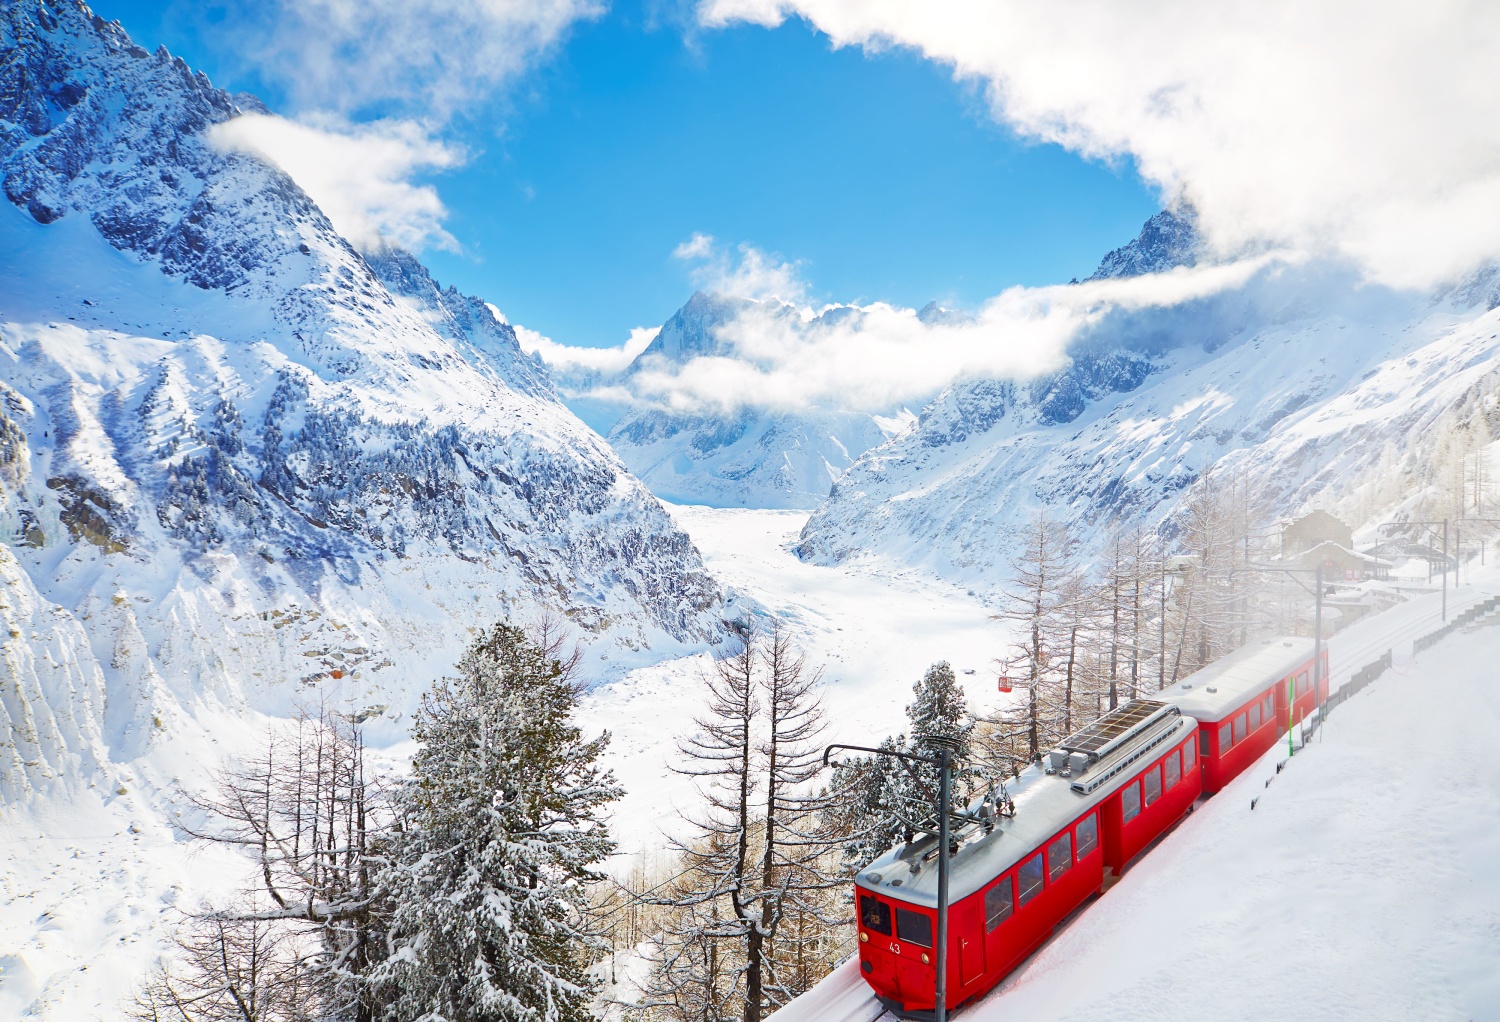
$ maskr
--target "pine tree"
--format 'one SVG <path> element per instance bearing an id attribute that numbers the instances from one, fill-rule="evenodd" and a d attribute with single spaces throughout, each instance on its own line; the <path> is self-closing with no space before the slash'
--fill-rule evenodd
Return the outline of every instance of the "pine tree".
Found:
<path id="1" fill-rule="evenodd" d="M 514 627 L 502 622 L 478 638 L 460 661 L 456 678 L 438 680 L 423 698 L 411 731 L 419 747 L 411 776 L 396 792 L 401 828 L 393 840 L 385 878 L 394 909 L 391 921 L 393 955 L 379 977 L 393 999 L 387 1018 L 401 1022 L 569 1022 L 591 1018 L 588 1005 L 595 985 L 586 971 L 602 955 L 603 945 L 588 911 L 586 886 L 600 878 L 594 869 L 614 848 L 599 814 L 621 794 L 611 775 L 597 764 L 609 735 L 586 741 L 572 720 L 581 692 L 566 666 Z"/>
<path id="2" fill-rule="evenodd" d="M 1195 559 L 1192 568 L 1174 588 L 1174 603 L 1171 613 L 1175 642 L 1169 641 L 1168 685 L 1275 627 L 1280 602 L 1271 595 L 1278 589 L 1280 576 L 1274 578 L 1254 566 L 1259 558 L 1271 554 L 1263 548 L 1268 540 L 1271 503 L 1246 474 L 1219 470 L 1205 473 L 1191 488 L 1176 518 L 1182 551 Z"/>
<path id="3" fill-rule="evenodd" d="M 835 770 L 828 791 L 828 827 L 841 836 L 846 867 L 856 870 L 899 842 L 908 839 L 935 817 L 938 798 L 936 770 L 928 766 L 887 756 L 850 757 Z M 933 752 L 924 741 L 931 736 L 955 742 L 955 804 L 960 803 L 984 782 L 972 759 L 975 724 L 950 663 L 942 661 L 932 664 L 913 688 L 913 700 L 906 708 L 908 732 L 881 742 L 878 749 L 928 756 Z"/>
<path id="4" fill-rule="evenodd" d="M 759 945 L 746 957 L 759 973 L 750 975 L 746 999 L 759 998 L 767 1008 L 780 1006 L 805 990 L 807 971 L 784 966 L 805 961 L 807 945 L 817 942 L 816 929 L 810 934 L 805 926 L 795 935 L 788 935 L 785 924 L 790 916 L 804 923 L 830 924 L 827 894 L 842 883 L 823 869 L 822 860 L 832 841 L 821 825 L 821 800 L 809 796 L 808 787 L 821 769 L 821 741 L 825 719 L 818 697 L 822 671 L 808 669 L 804 656 L 795 649 L 781 621 L 772 618 L 763 648 L 762 686 L 766 720 L 760 752 L 766 786 L 758 878 L 760 917 L 752 929 L 751 942 Z"/>

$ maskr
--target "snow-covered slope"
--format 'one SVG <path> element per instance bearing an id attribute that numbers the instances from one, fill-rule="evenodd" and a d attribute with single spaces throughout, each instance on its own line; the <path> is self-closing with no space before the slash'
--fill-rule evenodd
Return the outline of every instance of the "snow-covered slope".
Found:
<path id="1" fill-rule="evenodd" d="M 840 480 L 803 532 L 799 549 L 804 558 L 833 563 L 877 551 L 985 585 L 1005 575 L 1017 510 L 1049 504 L 1085 534 L 1111 521 L 1148 523 L 1170 513 L 1179 493 L 1213 465 L 1244 466 L 1290 510 L 1377 463 L 1389 443 L 1400 452 L 1500 364 L 1500 315 L 1462 290 L 1438 300 L 1365 287 L 1335 268 L 1308 265 L 1265 270 L 1237 290 L 1166 309 L 1111 314 L 1074 345 L 1070 367 L 1029 383 L 971 378 L 955 384 L 922 411 L 915 429 L 865 454 Z M 1162 214 L 1151 221 L 1138 241 L 1109 255 L 1100 275 L 1156 272 L 1196 251 L 1188 231 Z"/>
<path id="2" fill-rule="evenodd" d="M 473 629 L 506 614 L 524 621 L 550 607 L 605 650 L 700 648 L 719 634 L 719 594 L 692 544 L 604 442 L 557 401 L 545 370 L 483 302 L 442 288 L 405 252 L 358 253 L 296 185 L 275 166 L 212 146 L 210 127 L 259 104 L 223 93 L 163 50 L 150 54 L 75 0 L 12 0 L 0 15 L 0 171 L 8 200 L 0 211 L 0 529 L 5 540 L 6 671 L 0 685 L 7 740 L 0 752 L 0 787 L 11 797 L 88 774 L 104 759 L 131 761 L 211 704 L 279 712 L 319 696 L 340 706 L 389 707 L 385 730 L 400 734 L 400 714 L 428 679 L 450 667 Z"/>
<path id="3" fill-rule="evenodd" d="M 885 420 L 860 412 L 828 408 L 811 408 L 790 412 L 743 405 L 730 411 L 676 412 L 647 408 L 626 416 L 609 431 L 609 440 L 628 466 L 657 495 L 676 502 L 763 508 L 813 508 L 827 496 L 830 486 L 862 452 L 887 439 L 890 432 L 905 424 L 900 418 Z M 721 330 L 752 307 L 760 315 L 799 317 L 793 306 L 698 292 L 664 324 L 657 336 L 629 367 L 625 377 L 654 370 L 671 371 L 698 357 L 742 357 L 719 335 Z M 823 316 L 845 315 L 853 310 L 839 306 Z"/>
<path id="4" fill-rule="evenodd" d="M 1487 681 L 1500 633 L 1494 619 L 1411 660 L 1398 650 L 1401 668 L 1337 711 L 1326 730 L 1279 775 L 1273 770 L 1280 751 L 1212 800 L 1027 966 L 1027 972 L 971 1012 L 976 1022 L 1027 1017 L 1062 1019 L 1263 1019 L 1293 1016 L 1314 1019 L 1484 1019 L 1500 1015 L 1500 946 L 1494 924 L 1500 916 L 1500 770 L 1490 758 L 1465 764 L 1458 784 L 1445 757 L 1411 754 L 1423 748 L 1489 747 L 1500 719 L 1500 691 Z"/>
<path id="5" fill-rule="evenodd" d="M 1493 615 L 1414 658 L 1411 639 L 1440 625 L 1440 597 L 1433 593 L 1361 622 L 1329 640 L 1333 686 L 1389 649 L 1397 667 L 1333 713 L 1324 729 L 1278 773 L 1286 748 L 1280 744 L 1187 819 L 987 997 L 962 1011 L 960 1019 L 988 1022 L 1025 1018 L 1138 1020 L 1261 1019 L 1485 1019 L 1500 1016 L 1500 944 L 1494 938 L 1500 891 L 1493 867 L 1500 858 L 1500 769 L 1484 757 L 1463 767 L 1463 783 L 1454 783 L 1451 758 L 1424 749 L 1489 748 L 1500 719 L 1500 690 L 1487 680 L 1500 636 L 1500 617 Z M 889 1019 L 851 961 L 771 1018 L 776 1022 L 881 1022 Z M 1500 591 L 1494 568 L 1451 596 L 1453 614 Z"/>

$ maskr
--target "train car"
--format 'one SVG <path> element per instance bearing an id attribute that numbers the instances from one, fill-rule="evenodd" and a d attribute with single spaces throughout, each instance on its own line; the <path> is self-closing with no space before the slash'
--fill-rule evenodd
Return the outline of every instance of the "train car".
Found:
<path id="1" fill-rule="evenodd" d="M 947 1001 L 950 1009 L 986 993 L 1047 939 L 1058 924 L 1101 889 L 1106 870 L 1116 870 L 1179 819 L 1197 797 L 1201 775 L 1191 768 L 1197 724 L 1175 707 L 1159 701 L 1138 700 L 1127 703 L 1066 740 L 1009 786 L 1004 800 L 988 796 L 956 815 L 953 832 L 957 848 L 951 855 Z M 933 1019 L 936 981 L 937 840 L 928 833 L 895 848 L 863 869 L 856 878 L 860 970 L 886 1008 L 907 1019 Z"/>
<path id="2" fill-rule="evenodd" d="M 1309 637 L 1275 637 L 1242 647 L 1159 693 L 1155 698 L 1173 705 L 1199 722 L 1199 766 L 1204 794 L 1215 794 L 1269 749 L 1290 726 L 1303 720 L 1327 695 L 1327 654 L 1325 649 L 1319 692 L 1311 685 L 1315 642 Z"/>

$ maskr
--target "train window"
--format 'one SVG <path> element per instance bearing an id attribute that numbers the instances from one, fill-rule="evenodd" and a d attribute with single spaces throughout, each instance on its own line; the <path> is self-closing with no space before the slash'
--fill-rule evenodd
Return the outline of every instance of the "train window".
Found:
<path id="1" fill-rule="evenodd" d="M 907 909 L 896 908 L 896 926 L 898 939 L 921 947 L 931 948 L 933 944 L 932 935 L 932 919 L 924 913 Z"/>
<path id="2" fill-rule="evenodd" d="M 1195 764 L 1196 758 L 1196 752 L 1195 747 L 1191 741 L 1183 745 L 1182 750 L 1184 769 L 1185 773 L 1192 770 Z M 1206 733 L 1203 734 L 1206 740 Z"/>
<path id="3" fill-rule="evenodd" d="M 1309 690 L 1308 672 L 1304 671 L 1297 675 L 1296 682 L 1296 696 L 1299 698 L 1305 694 Z"/>
<path id="4" fill-rule="evenodd" d="M 1133 782 L 1122 791 L 1122 820 L 1127 823 L 1134 819 L 1140 813 L 1140 790 L 1138 784 Z"/>
<path id="5" fill-rule="evenodd" d="M 1172 788 L 1179 782 L 1181 775 L 1179 755 L 1175 751 L 1164 760 L 1165 775 L 1164 780 L 1164 785 L 1166 789 Z"/>
<path id="6" fill-rule="evenodd" d="M 1098 844 L 1098 830 L 1097 817 L 1091 813 L 1077 824 L 1075 829 L 1077 842 L 1077 856 L 1081 860 L 1091 853 Z"/>
<path id="7" fill-rule="evenodd" d="M 1234 730 L 1234 741 L 1237 743 L 1245 740 L 1247 733 L 1247 719 L 1246 714 L 1242 713 L 1235 718 L 1233 726 Z"/>
<path id="8" fill-rule="evenodd" d="M 1267 693 L 1263 701 L 1263 717 L 1268 721 L 1274 717 L 1274 694 Z"/>
<path id="9" fill-rule="evenodd" d="M 1024 906 L 1042 890 L 1043 882 L 1043 871 L 1042 854 L 1038 853 L 1021 865 L 1017 875 L 1018 885 L 1018 904 Z"/>
<path id="10" fill-rule="evenodd" d="M 890 909 L 888 905 L 869 895 L 860 895 L 860 919 L 862 927 L 888 937 L 891 933 L 891 924 Z"/>
<path id="11" fill-rule="evenodd" d="M 1210 735 L 1207 730 L 1200 727 L 1199 732 L 1199 736 L 1202 752 L 1205 756 L 1209 754 L 1211 750 L 1210 742 L 1211 740 Z"/>
<path id="12" fill-rule="evenodd" d="M 1011 877 L 1006 876 L 985 894 L 986 931 L 992 931 L 1012 915 L 1014 910 L 1013 883 Z"/>
<path id="13" fill-rule="evenodd" d="M 1050 879 L 1055 882 L 1072 866 L 1072 837 L 1070 833 L 1064 832 L 1055 839 L 1047 848 L 1047 857 Z"/>
<path id="14" fill-rule="evenodd" d="M 1159 799 L 1162 791 L 1162 784 L 1161 771 L 1159 767 L 1153 767 L 1144 775 L 1145 793 L 1145 804 L 1149 806 Z"/>
<path id="15" fill-rule="evenodd" d="M 1248 712 L 1249 716 L 1249 730 L 1252 732 L 1259 729 L 1262 723 L 1261 714 L 1261 708 L 1259 703 L 1250 707 Z"/>
<path id="16" fill-rule="evenodd" d="M 1228 752 L 1232 746 L 1232 728 L 1230 724 L 1226 723 L 1219 729 L 1219 755 L 1222 756 Z"/>

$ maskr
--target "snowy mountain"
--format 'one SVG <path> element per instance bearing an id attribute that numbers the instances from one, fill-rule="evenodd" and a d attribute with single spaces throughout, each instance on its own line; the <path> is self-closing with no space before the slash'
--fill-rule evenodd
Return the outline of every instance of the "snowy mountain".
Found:
<path id="1" fill-rule="evenodd" d="M 1190 208 L 1163 210 L 1147 220 L 1137 238 L 1105 255 L 1097 269 L 1087 280 L 1115 279 L 1168 271 L 1175 267 L 1192 265 L 1197 262 L 1202 243 L 1196 228 L 1196 213 Z"/>
<path id="2" fill-rule="evenodd" d="M 87 782 L 101 764 L 130 762 L 212 704 L 278 713 L 308 699 L 389 712 L 371 727 L 398 737 L 400 716 L 426 681 L 450 667 L 473 629 L 506 615 L 526 622 L 546 608 L 566 616 L 602 658 L 617 650 L 698 648 L 719 635 L 719 593 L 692 544 L 604 442 L 558 402 L 545 369 L 482 301 L 439 287 L 417 260 L 402 251 L 357 252 L 287 175 L 255 157 L 214 147 L 211 128 L 260 104 L 222 92 L 163 49 L 150 53 L 76 0 L 12 0 L 0 12 L 0 173 L 8 201 L 0 211 L 0 526 L 7 664 L 0 686 L 0 789 L 6 796 Z"/>
<path id="3" fill-rule="evenodd" d="M 1265 269 L 1237 289 L 1170 308 L 1111 313 L 1074 343 L 1066 369 L 1028 382 L 972 378 L 957 382 L 923 410 L 914 429 L 865 454 L 840 480 L 803 530 L 798 550 L 803 558 L 830 564 L 882 553 L 988 589 L 1005 579 L 1017 510 L 1050 505 L 1089 538 L 1111 522 L 1151 524 L 1170 514 L 1179 493 L 1213 466 L 1244 466 L 1286 510 L 1336 498 L 1396 450 L 1416 469 L 1427 437 L 1445 413 L 1477 395 L 1500 364 L 1499 315 L 1486 298 L 1494 281 L 1482 274 L 1447 295 L 1400 294 L 1361 284 L 1348 270 L 1314 264 Z M 1165 212 L 1149 220 L 1139 239 L 1107 256 L 1092 280 L 1159 271 L 1193 259 L 1199 248 L 1190 222 Z"/>
<path id="4" fill-rule="evenodd" d="M 834 408 L 810 408 L 789 412 L 744 405 L 729 411 L 677 412 L 648 407 L 628 414 L 609 430 L 608 439 L 627 465 L 656 495 L 680 503 L 773 508 L 813 508 L 825 498 L 831 485 L 862 452 L 883 441 L 907 423 L 897 415 L 888 419 Z M 737 358 L 743 356 L 723 338 L 723 330 L 749 311 L 775 318 L 800 318 L 797 308 L 772 300 L 764 302 L 699 291 L 663 325 L 657 336 L 626 369 L 625 380 L 648 371 L 670 372 L 696 358 Z M 818 320 L 857 314 L 856 309 L 840 306 L 823 312 Z"/>

